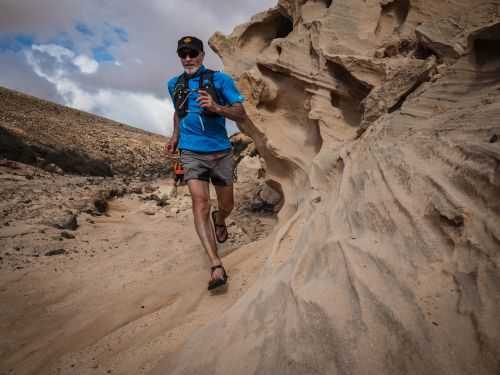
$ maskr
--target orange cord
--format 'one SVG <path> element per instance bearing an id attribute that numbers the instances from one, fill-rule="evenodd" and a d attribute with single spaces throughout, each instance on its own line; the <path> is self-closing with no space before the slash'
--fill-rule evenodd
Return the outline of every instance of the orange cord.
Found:
<path id="1" fill-rule="evenodd" d="M 174 165 L 174 171 L 176 175 L 184 175 L 184 170 L 182 166 L 182 165 L 179 160 L 177 160 Z"/>

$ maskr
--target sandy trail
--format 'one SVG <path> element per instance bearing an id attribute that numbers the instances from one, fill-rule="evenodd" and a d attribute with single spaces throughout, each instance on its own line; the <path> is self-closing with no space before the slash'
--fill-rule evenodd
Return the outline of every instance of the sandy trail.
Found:
<path id="1" fill-rule="evenodd" d="M 212 296 L 205 290 L 209 275 L 207 261 L 194 229 L 190 207 L 184 204 L 175 215 L 163 210 L 154 215 L 146 215 L 144 211 L 146 203 L 140 199 L 128 196 L 111 202 L 108 215 L 82 221 L 73 244 L 78 254 L 50 257 L 48 265 L 33 268 L 24 273 L 1 273 L 0 280 L 1 321 L 0 374 L 139 374 L 148 372 L 162 359 L 166 361 L 175 360 L 168 355 L 178 350 L 190 333 L 222 314 L 246 291 L 256 278 L 265 259 L 265 247 L 256 242 L 240 247 L 237 243 L 225 245 L 221 250 L 230 278 L 230 285 L 226 293 Z M 164 181 L 159 188 L 168 188 L 169 181 Z"/>

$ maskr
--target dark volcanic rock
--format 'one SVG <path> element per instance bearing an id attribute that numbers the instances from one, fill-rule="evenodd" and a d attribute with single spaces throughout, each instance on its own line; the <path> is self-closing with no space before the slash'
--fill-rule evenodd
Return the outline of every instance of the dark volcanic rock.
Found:
<path id="1" fill-rule="evenodd" d="M 70 239 L 74 239 L 75 237 L 76 236 L 66 231 L 62 231 L 64 232 L 61 232 L 61 237 L 63 238 Z"/>
<path id="2" fill-rule="evenodd" d="M 45 253 L 45 256 L 50 256 L 63 255 L 67 253 L 68 252 L 64 249 L 55 249 L 57 250 L 52 250 Z"/>
<path id="3" fill-rule="evenodd" d="M 68 214 L 66 215 L 55 219 L 52 223 L 53 226 L 59 229 L 74 230 L 78 228 L 77 216 L 73 214 Z"/>
<path id="4" fill-rule="evenodd" d="M 152 193 L 157 190 L 157 187 L 153 186 L 149 184 L 144 187 L 144 191 L 147 193 Z"/>
<path id="5" fill-rule="evenodd" d="M 107 211 L 108 207 L 108 202 L 104 199 L 97 199 L 94 201 L 94 205 L 98 213 L 104 213 Z"/>
<path id="6" fill-rule="evenodd" d="M 138 194 L 142 194 L 143 192 L 143 188 L 140 186 L 136 186 L 131 189 L 132 194 L 133 193 Z"/>

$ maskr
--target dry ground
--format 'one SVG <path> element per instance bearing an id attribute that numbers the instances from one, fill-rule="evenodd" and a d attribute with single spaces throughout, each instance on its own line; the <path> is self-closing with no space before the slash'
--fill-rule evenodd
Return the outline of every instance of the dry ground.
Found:
<path id="1" fill-rule="evenodd" d="M 253 217 L 237 209 L 230 221 L 230 240 L 220 248 L 230 276 L 230 284 L 226 291 L 217 295 L 210 295 L 206 289 L 209 273 L 206 258 L 197 238 L 192 221 L 190 199 L 185 188 L 179 188 L 176 197 L 169 199 L 166 207 L 158 208 L 153 201 L 143 200 L 147 195 L 130 195 L 112 200 L 106 215 L 96 216 L 81 213 L 74 239 L 60 239 L 60 230 L 45 227 L 43 231 L 28 231 L 25 235 L 1 236 L 12 231 L 12 225 L 0 229 L 3 258 L 8 251 L 18 260 L 0 268 L 0 374 L 143 374 L 155 367 L 159 360 L 174 361 L 175 357 L 167 355 L 176 352 L 191 333 L 221 314 L 239 298 L 254 282 L 266 257 L 265 248 L 252 241 L 267 235 L 275 222 L 272 217 Z M 43 251 L 32 257 L 48 237 L 50 245 L 65 249 L 62 255 L 45 256 Z M 162 180 L 158 185 L 157 195 L 172 193 L 172 180 Z M 33 259 L 28 263 L 23 263 L 21 259 Z"/>

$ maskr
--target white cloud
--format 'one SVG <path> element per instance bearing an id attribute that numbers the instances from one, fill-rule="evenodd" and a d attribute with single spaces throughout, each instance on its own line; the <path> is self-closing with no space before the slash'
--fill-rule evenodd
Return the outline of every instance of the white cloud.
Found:
<path id="1" fill-rule="evenodd" d="M 82 54 L 75 57 L 75 53 L 69 49 L 55 44 L 46 44 L 42 45 L 33 45 L 32 48 L 33 51 L 37 51 L 48 55 L 56 59 L 57 64 L 64 64 L 68 62 L 68 61 L 79 68 L 80 72 L 84 74 L 93 74 L 97 72 L 99 66 L 98 62 L 85 55 Z"/>
<path id="2" fill-rule="evenodd" d="M 39 77 L 43 78 L 52 83 L 67 106 L 93 113 L 130 125 L 163 135 L 170 135 L 172 131 L 173 108 L 169 99 L 159 99 L 151 94 L 108 89 L 101 89 L 94 93 L 85 90 L 69 76 L 68 71 L 62 65 L 50 72 L 44 71 L 40 57 L 28 50 L 25 54 L 28 63 Z M 37 47 L 33 50 L 47 53 L 58 61 L 62 61 L 61 56 L 70 56 L 58 49 Z M 90 64 L 86 61 L 83 65 L 86 70 Z"/>
<path id="3" fill-rule="evenodd" d="M 73 64 L 79 67 L 80 71 L 84 74 L 93 74 L 97 72 L 99 66 L 98 62 L 92 59 L 85 55 L 79 55 L 73 60 Z"/>
<path id="4" fill-rule="evenodd" d="M 170 135 L 172 131 L 173 108 L 170 100 L 166 99 L 161 100 L 150 94 L 110 90 L 101 90 L 94 97 L 94 104 L 99 110 L 101 114 L 114 120 L 135 126 L 156 133 L 166 135 Z"/>
<path id="5" fill-rule="evenodd" d="M 73 58 L 75 54 L 70 50 L 61 46 L 53 44 L 47 44 L 43 45 L 33 45 L 32 48 L 33 50 L 48 54 L 49 55 L 55 58 L 56 58 L 57 62 L 62 63 L 63 63 L 63 57 L 72 58 Z"/>

